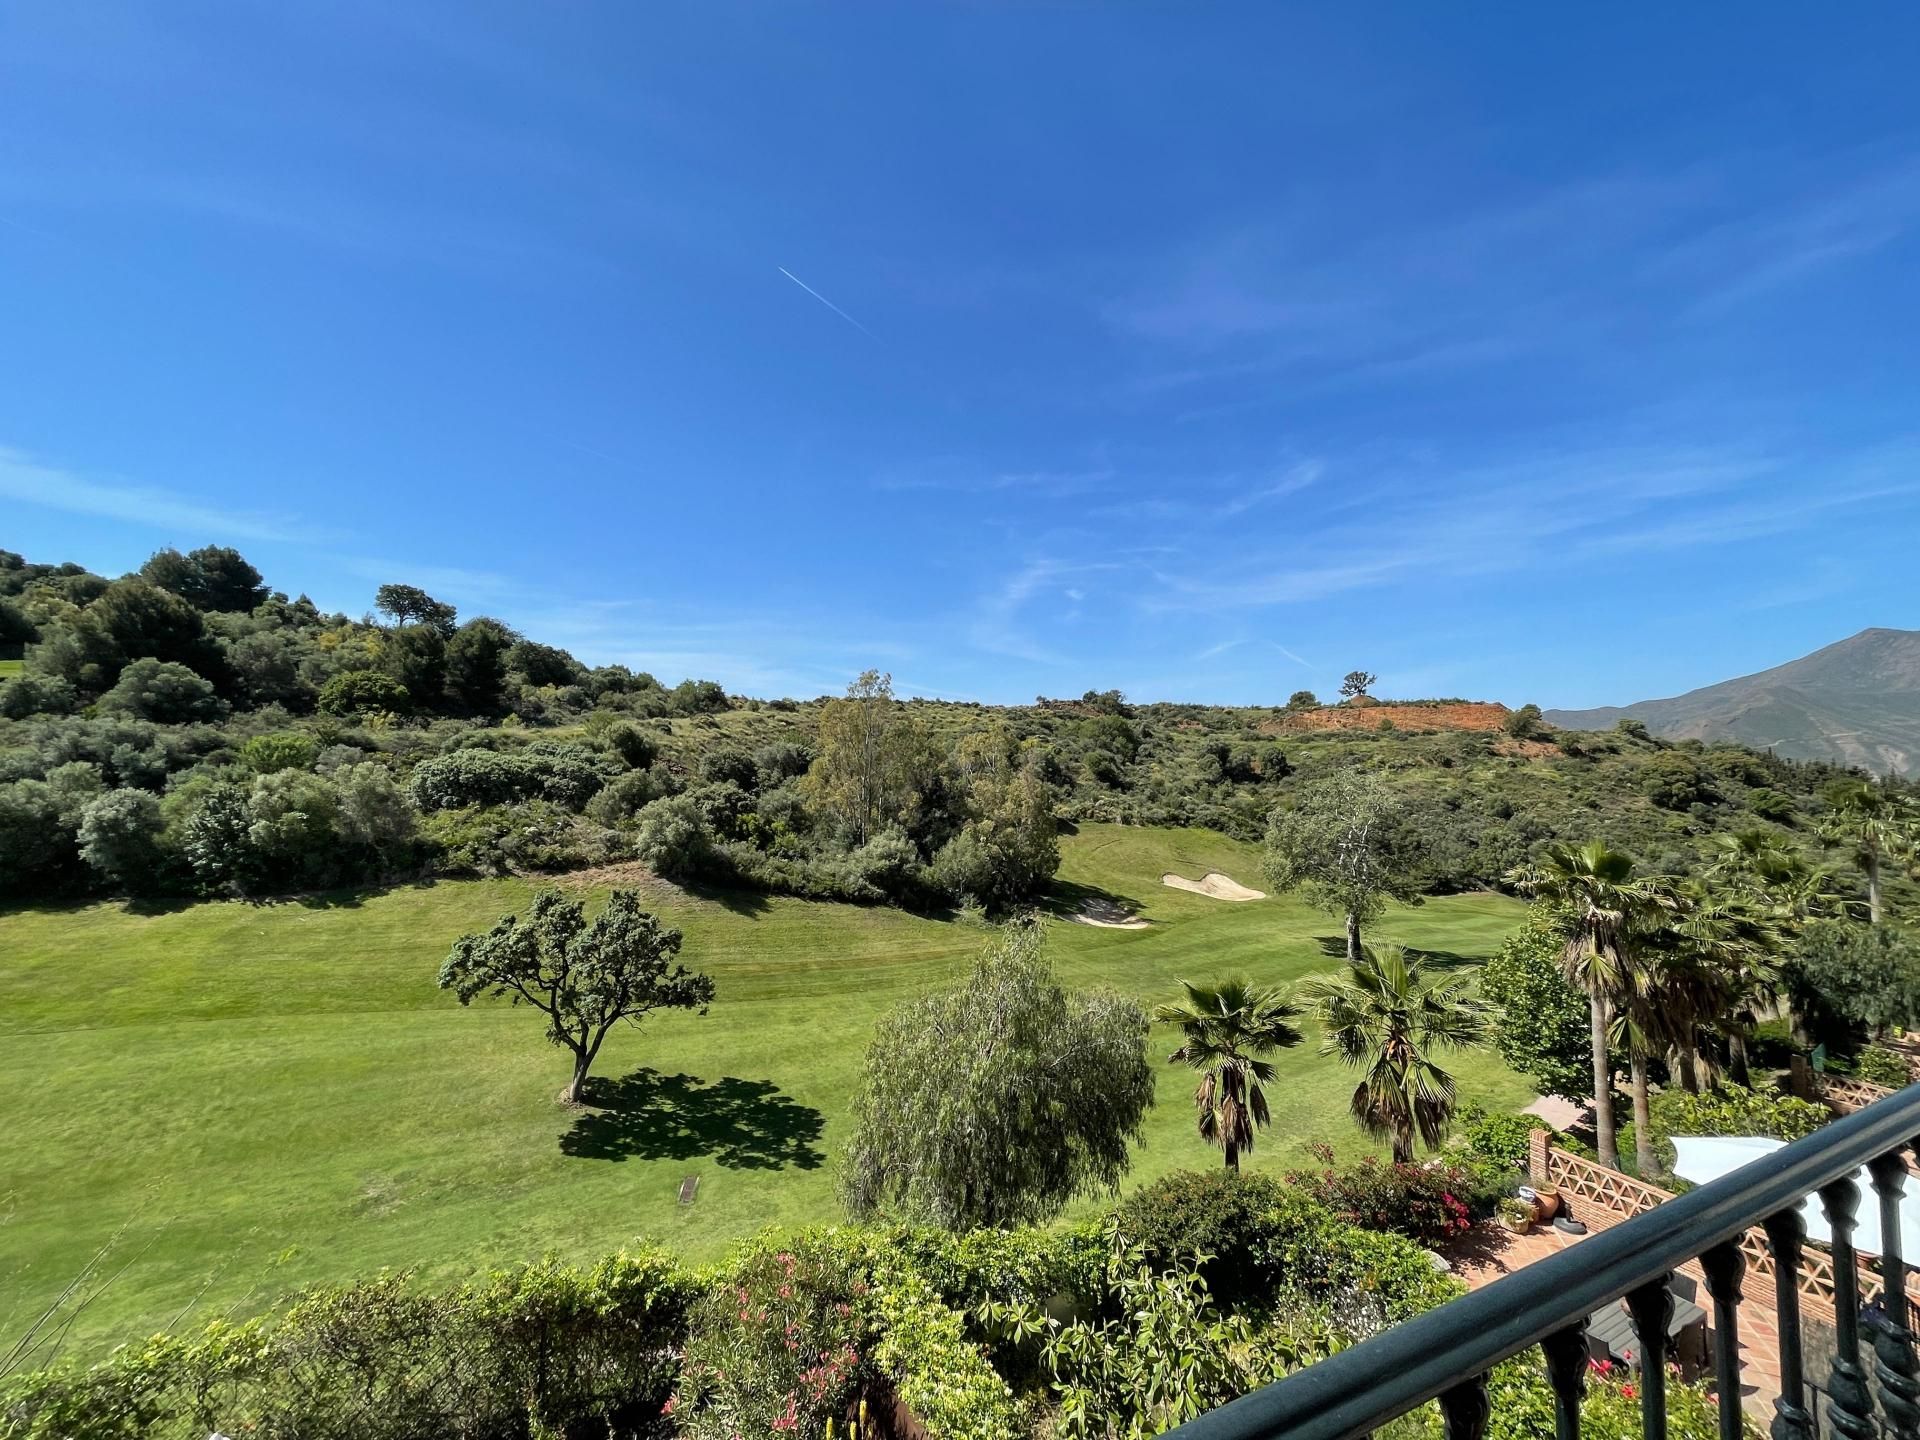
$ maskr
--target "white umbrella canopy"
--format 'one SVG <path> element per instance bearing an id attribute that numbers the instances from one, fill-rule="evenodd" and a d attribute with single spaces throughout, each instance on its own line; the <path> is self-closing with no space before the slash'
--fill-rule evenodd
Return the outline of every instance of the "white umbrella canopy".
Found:
<path id="1" fill-rule="evenodd" d="M 1676 1156 L 1675 1173 L 1700 1185 L 1715 1180 L 1784 1147 L 1784 1141 L 1763 1137 L 1673 1137 Z M 1861 1192 L 1852 1244 L 1859 1253 L 1878 1255 L 1884 1251 L 1878 1194 L 1872 1187 L 1868 1170 L 1862 1166 L 1853 1177 Z M 1910 1182 L 1902 1197 L 1900 1209 L 1900 1250 L 1904 1262 L 1911 1266 L 1920 1256 L 1920 1200 Z M 1817 1196 L 1809 1196 L 1799 1204 L 1808 1238 L 1831 1245 L 1834 1235 Z"/>

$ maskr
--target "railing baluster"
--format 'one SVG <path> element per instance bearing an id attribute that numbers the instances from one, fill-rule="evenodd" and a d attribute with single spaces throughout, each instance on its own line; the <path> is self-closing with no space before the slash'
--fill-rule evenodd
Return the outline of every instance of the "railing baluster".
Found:
<path id="1" fill-rule="evenodd" d="M 1871 1339 L 1875 1356 L 1875 1371 L 1880 1384 L 1880 1402 L 1890 1432 L 1901 1440 L 1920 1438 L 1920 1361 L 1916 1357 L 1909 1313 L 1901 1230 L 1901 1203 L 1907 1171 L 1903 1153 L 1897 1150 L 1871 1161 L 1869 1166 L 1879 1201 L 1883 1244 L 1882 1263 L 1884 1321 L 1874 1329 Z"/>
<path id="2" fill-rule="evenodd" d="M 1738 1309 L 1742 1298 L 1742 1282 L 1746 1261 L 1738 1242 L 1726 1242 L 1706 1252 L 1700 1259 L 1714 1304 L 1715 1358 L 1721 1440 L 1744 1440 L 1740 1371 Z"/>
<path id="3" fill-rule="evenodd" d="M 1673 1297 L 1668 1287 L 1668 1276 L 1630 1291 L 1626 1298 L 1638 1336 L 1643 1440 L 1666 1440 L 1666 1358 L 1668 1347 L 1668 1328 L 1674 1308 Z"/>
<path id="4" fill-rule="evenodd" d="M 1490 1418 L 1490 1401 L 1488 1393 L 1488 1375 L 1482 1373 L 1448 1389 L 1438 1397 L 1443 1419 L 1444 1440 L 1483 1440 Z"/>
<path id="5" fill-rule="evenodd" d="M 1555 1396 L 1556 1440 L 1579 1440 L 1581 1425 L 1581 1405 L 1586 1391 L 1586 1377 L 1589 1361 L 1585 1323 L 1581 1322 L 1548 1336 L 1542 1343 L 1550 1380 Z"/>
<path id="6" fill-rule="evenodd" d="M 1775 1268 L 1776 1307 L 1781 1363 L 1781 1390 L 1771 1431 L 1772 1440 L 1813 1440 L 1813 1429 L 1807 1408 L 1802 1351 L 1798 1285 L 1801 1254 L 1805 1237 L 1804 1222 L 1797 1205 L 1763 1220 Z"/>
<path id="7" fill-rule="evenodd" d="M 1850 1440 L 1871 1440 L 1877 1429 L 1873 1417 L 1873 1402 L 1859 1356 L 1859 1318 L 1860 1306 L 1858 1265 L 1852 1241 L 1860 1195 L 1857 1183 L 1847 1177 L 1822 1188 L 1819 1192 L 1833 1233 L 1832 1249 L 1835 1278 L 1835 1297 L 1837 1350 L 1828 1381 L 1831 1425 Z"/>

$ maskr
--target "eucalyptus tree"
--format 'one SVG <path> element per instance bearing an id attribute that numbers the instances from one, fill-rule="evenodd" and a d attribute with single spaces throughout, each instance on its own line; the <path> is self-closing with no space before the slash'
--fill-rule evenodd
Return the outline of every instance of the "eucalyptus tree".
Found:
<path id="1" fill-rule="evenodd" d="M 1587 995 L 1597 1151 L 1603 1164 L 1619 1167 L 1611 1092 L 1610 1028 L 1625 1002 L 1644 986 L 1645 973 L 1642 942 L 1663 908 L 1660 888 L 1636 877 L 1634 859 L 1596 839 L 1578 846 L 1550 843 L 1538 863 L 1511 871 L 1507 880 L 1525 893 L 1567 909 L 1571 918 L 1560 961 L 1568 981 Z"/>
<path id="2" fill-rule="evenodd" d="M 1367 1135 L 1390 1142 L 1395 1163 L 1411 1163 L 1416 1136 L 1431 1150 L 1444 1140 L 1456 1103 L 1455 1079 L 1435 1058 L 1439 1053 L 1480 1043 L 1489 1030 L 1487 1008 L 1470 994 L 1469 980 L 1459 975 L 1428 975 L 1425 966 L 1397 945 L 1363 950 L 1362 961 L 1343 974 L 1310 976 L 1299 988 L 1298 997 L 1315 1008 L 1324 1032 L 1321 1054 L 1335 1056 L 1362 1074 L 1349 1103 L 1352 1115 Z"/>
<path id="3" fill-rule="evenodd" d="M 1184 999 L 1159 1006 L 1154 1018 L 1180 1027 L 1181 1043 L 1168 1059 L 1197 1071 L 1201 1077 L 1194 1094 L 1197 1131 L 1203 1140 L 1221 1147 L 1227 1169 L 1238 1171 L 1240 1154 L 1253 1150 L 1257 1132 L 1272 1121 L 1265 1088 L 1277 1075 L 1268 1054 L 1301 1043 L 1305 1036 L 1293 1023 L 1300 1012 L 1281 989 L 1256 986 L 1243 977 L 1206 984 L 1183 982 Z"/>

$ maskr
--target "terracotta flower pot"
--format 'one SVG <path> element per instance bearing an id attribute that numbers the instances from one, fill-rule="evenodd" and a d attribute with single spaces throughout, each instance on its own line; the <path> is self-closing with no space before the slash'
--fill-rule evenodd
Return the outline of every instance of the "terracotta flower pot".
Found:
<path id="1" fill-rule="evenodd" d="M 1560 1194 L 1556 1187 L 1544 1186 L 1535 1188 L 1538 1199 L 1536 1209 L 1537 1219 L 1543 1223 L 1551 1221 L 1560 1209 Z"/>

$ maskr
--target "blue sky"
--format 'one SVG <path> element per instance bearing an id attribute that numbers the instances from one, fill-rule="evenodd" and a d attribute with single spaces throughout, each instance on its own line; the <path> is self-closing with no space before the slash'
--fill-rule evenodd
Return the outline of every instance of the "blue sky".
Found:
<path id="1" fill-rule="evenodd" d="M 118 573 L 163 544 L 236 543 L 281 587 L 357 614 L 381 580 L 405 579 L 580 653 L 761 694 L 820 694 L 874 664 L 917 693 L 1006 701 L 1117 685 L 1136 697 L 1272 703 L 1364 665 L 1388 696 L 1450 694 L 1575 706 L 1657 696 L 1776 663 L 1869 625 L 1920 626 L 1911 569 L 1919 506 L 1920 12 L 1892 5 L 1675 7 L 1143 5 L 124 4 L 31 0 L 0 10 L 0 546 Z"/>

